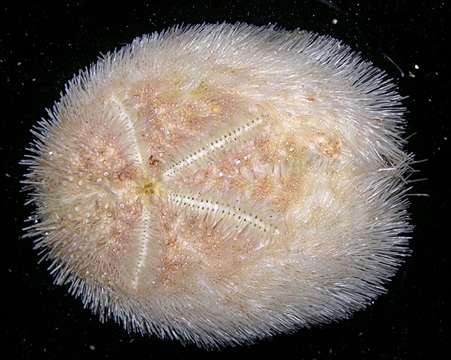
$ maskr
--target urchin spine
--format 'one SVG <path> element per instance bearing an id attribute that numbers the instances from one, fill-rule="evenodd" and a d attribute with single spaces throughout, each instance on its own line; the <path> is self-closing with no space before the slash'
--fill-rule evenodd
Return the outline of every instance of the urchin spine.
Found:
<path id="1" fill-rule="evenodd" d="M 103 319 L 112 317 L 130 330 L 212 345 L 248 342 L 281 331 L 346 317 L 383 292 L 383 283 L 393 275 L 407 249 L 409 226 L 404 178 L 411 158 L 403 152 L 401 99 L 384 73 L 364 62 L 347 47 L 333 39 L 303 32 L 288 32 L 269 27 L 221 24 L 174 29 L 142 38 L 118 52 L 109 55 L 71 82 L 62 100 L 34 132 L 36 137 L 24 164 L 31 170 L 23 183 L 31 190 L 30 201 L 36 204 L 39 221 L 28 228 L 29 235 L 37 237 L 36 246 L 50 262 L 50 270 L 58 284 L 70 283 L 70 290 Z M 98 162 L 98 152 L 108 150 L 113 156 L 104 163 Z M 184 115 L 175 112 L 183 104 Z M 167 112 L 152 111 L 158 106 Z M 90 136 L 100 139 L 98 145 Z"/>

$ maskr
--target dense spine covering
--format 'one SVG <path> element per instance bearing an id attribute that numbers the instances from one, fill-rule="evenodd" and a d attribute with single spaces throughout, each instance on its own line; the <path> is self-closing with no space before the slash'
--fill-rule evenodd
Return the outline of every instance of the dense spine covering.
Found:
<path id="1" fill-rule="evenodd" d="M 72 79 L 51 112 L 32 129 L 35 137 L 23 162 L 29 170 L 23 182 L 36 209 L 26 229 L 58 284 L 63 284 L 103 321 L 112 318 L 128 330 L 210 346 L 246 343 L 268 335 L 343 318 L 367 305 L 380 294 L 408 252 L 409 224 L 407 193 L 412 155 L 405 152 L 402 98 L 388 76 L 336 39 L 302 31 L 226 23 L 171 28 L 159 34 L 146 35 L 121 49 L 108 54 Z"/>

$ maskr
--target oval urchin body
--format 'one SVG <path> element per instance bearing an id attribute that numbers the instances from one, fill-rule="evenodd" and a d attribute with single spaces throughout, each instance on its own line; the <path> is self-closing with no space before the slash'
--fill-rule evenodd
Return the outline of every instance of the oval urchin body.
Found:
<path id="1" fill-rule="evenodd" d="M 176 28 L 136 39 L 132 44 L 106 56 L 70 81 L 64 95 L 34 131 L 36 138 L 24 162 L 30 168 L 26 179 L 39 221 L 28 228 L 29 234 L 37 237 L 36 246 L 51 263 L 50 268 L 58 284 L 70 284 L 70 291 L 103 319 L 113 318 L 129 330 L 189 341 L 205 346 L 247 342 L 263 336 L 346 317 L 366 305 L 384 290 L 384 284 L 395 272 L 407 250 L 408 222 L 405 179 L 411 157 L 403 151 L 403 108 L 395 87 L 385 75 L 336 39 L 305 32 L 236 24 L 218 24 Z"/>

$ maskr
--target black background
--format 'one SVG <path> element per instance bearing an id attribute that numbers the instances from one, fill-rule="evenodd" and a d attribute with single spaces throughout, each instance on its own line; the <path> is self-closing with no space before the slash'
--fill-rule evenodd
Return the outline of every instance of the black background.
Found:
<path id="1" fill-rule="evenodd" d="M 289 356 L 294 359 L 394 359 L 435 358 L 441 350 L 445 350 L 449 336 L 449 320 L 445 315 L 449 306 L 449 258 L 445 244 L 450 240 L 445 227 L 449 209 L 450 181 L 448 173 L 450 136 L 449 113 L 451 87 L 447 67 L 450 62 L 447 53 L 450 42 L 448 26 L 450 8 L 448 0 L 334 1 L 222 1 L 176 2 L 168 0 L 117 3 L 86 1 L 23 4 L 12 2 L 0 8 L 0 130 L 2 209 L 1 234 L 2 314 L 1 338 L 7 342 L 1 348 L 3 358 L 25 359 L 134 358 L 221 356 Z M 167 341 L 129 335 L 114 323 L 102 324 L 61 288 L 54 286 L 44 264 L 40 264 L 30 242 L 21 238 L 23 222 L 31 210 L 23 206 L 25 196 L 20 191 L 19 181 L 24 170 L 18 163 L 31 136 L 29 129 L 57 99 L 65 84 L 75 72 L 96 60 L 98 55 L 128 43 L 135 37 L 180 23 L 218 22 L 242 21 L 260 25 L 275 23 L 288 29 L 301 28 L 335 36 L 349 44 L 397 80 L 402 95 L 407 95 L 409 150 L 415 152 L 417 160 L 428 160 L 417 165 L 416 179 L 428 178 L 415 183 L 412 192 L 429 196 L 412 196 L 412 216 L 415 227 L 412 242 L 413 254 L 390 285 L 388 293 L 378 299 L 372 307 L 357 313 L 349 320 L 262 341 L 254 345 L 209 352 Z"/>

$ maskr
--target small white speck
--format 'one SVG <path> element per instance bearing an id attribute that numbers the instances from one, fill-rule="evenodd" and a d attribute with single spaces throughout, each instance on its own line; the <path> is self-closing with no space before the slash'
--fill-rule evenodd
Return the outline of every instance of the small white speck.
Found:
<path id="1" fill-rule="evenodd" d="M 225 176 L 224 175 L 224 173 L 223 172 L 219 172 L 218 176 L 221 177 Z"/>
<path id="2" fill-rule="evenodd" d="M 235 160 L 235 164 L 238 165 L 241 163 L 240 159 L 236 159 L 238 160 Z"/>
<path id="3" fill-rule="evenodd" d="M 445 141 L 449 140 L 448 139 L 446 136 L 442 139 Z"/>
<path id="4" fill-rule="evenodd" d="M 19 61 L 18 63 L 17 61 L 17 66 L 21 66 L 22 64 L 23 63 Z"/>
<path id="5" fill-rule="evenodd" d="M 335 25 L 338 23 L 338 19 L 334 18 L 333 20 L 332 18 L 332 24 Z"/>
<path id="6" fill-rule="evenodd" d="M 417 71 L 420 67 L 418 66 L 420 65 L 415 64 L 414 67 Z"/>
<path id="7" fill-rule="evenodd" d="M 93 345 L 89 345 L 89 349 L 92 351 L 96 350 L 95 349 L 95 346 Z"/>

